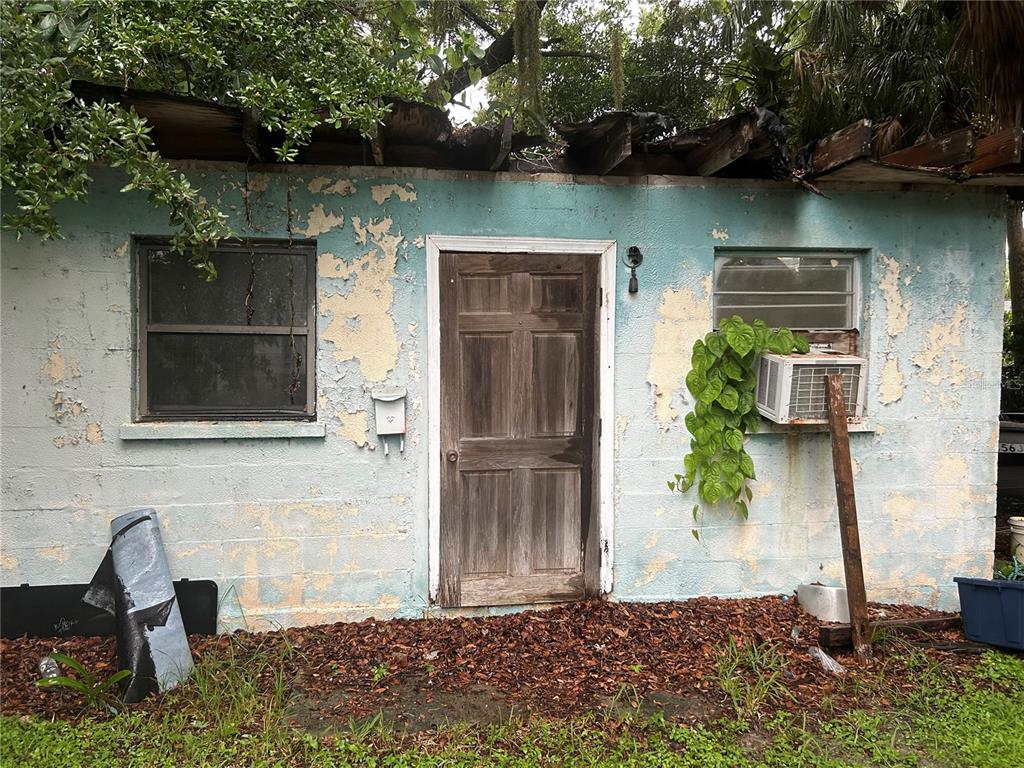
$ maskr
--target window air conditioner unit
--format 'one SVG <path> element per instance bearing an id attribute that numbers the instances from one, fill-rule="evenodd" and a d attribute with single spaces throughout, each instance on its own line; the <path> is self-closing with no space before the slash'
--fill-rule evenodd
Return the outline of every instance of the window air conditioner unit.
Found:
<path id="1" fill-rule="evenodd" d="M 826 376 L 839 373 L 842 377 L 845 405 L 848 418 L 858 419 L 862 418 L 865 393 L 865 359 L 850 355 L 828 354 L 786 355 L 764 353 L 759 360 L 756 403 L 759 412 L 771 421 L 781 424 L 802 423 L 828 423 L 827 383 Z"/>

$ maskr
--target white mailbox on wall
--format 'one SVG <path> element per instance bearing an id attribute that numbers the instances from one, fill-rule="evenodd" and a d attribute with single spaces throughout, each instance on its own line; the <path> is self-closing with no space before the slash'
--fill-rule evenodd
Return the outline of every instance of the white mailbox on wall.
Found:
<path id="1" fill-rule="evenodd" d="M 402 388 L 378 388 L 371 391 L 375 409 L 375 421 L 376 431 L 383 443 L 385 455 L 388 455 L 388 436 L 395 435 L 399 436 L 400 451 L 404 451 L 404 435 L 406 431 L 406 390 Z"/>

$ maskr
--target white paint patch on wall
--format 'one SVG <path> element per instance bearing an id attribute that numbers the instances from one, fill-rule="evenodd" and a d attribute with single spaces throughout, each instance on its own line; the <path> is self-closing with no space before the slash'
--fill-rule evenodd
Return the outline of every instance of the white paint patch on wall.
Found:
<path id="1" fill-rule="evenodd" d="M 888 356 L 882 369 L 879 387 L 879 402 L 884 405 L 895 403 L 902 398 L 904 389 L 903 377 L 900 369 L 898 357 Z"/>
<path id="2" fill-rule="evenodd" d="M 344 217 L 343 213 L 335 214 L 332 212 L 326 212 L 323 204 L 319 203 L 314 205 L 308 214 L 306 227 L 303 234 L 310 239 L 324 234 L 336 228 L 342 228 L 344 225 Z"/>
<path id="3" fill-rule="evenodd" d="M 375 185 L 371 187 L 371 195 L 374 201 L 380 206 L 394 195 L 402 202 L 409 202 L 417 200 L 417 194 L 414 187 L 410 182 L 403 185 L 393 184 L 385 184 Z"/>
<path id="4" fill-rule="evenodd" d="M 711 313 L 709 297 L 711 276 L 704 278 L 703 296 L 688 288 L 666 288 L 658 308 L 658 320 L 654 327 L 647 379 L 653 390 L 655 416 L 662 430 L 667 430 L 669 424 L 680 415 L 673 402 L 673 397 L 683 384 L 683 380 L 690 369 L 690 351 L 695 341 L 705 335 L 711 327 Z"/>
<path id="5" fill-rule="evenodd" d="M 879 281 L 879 289 L 882 293 L 886 308 L 886 332 L 890 338 L 894 338 L 906 331 L 910 313 L 913 304 L 911 300 L 903 297 L 902 289 L 907 283 L 900 282 L 901 266 L 897 259 L 881 254 L 880 257 L 884 270 Z"/>

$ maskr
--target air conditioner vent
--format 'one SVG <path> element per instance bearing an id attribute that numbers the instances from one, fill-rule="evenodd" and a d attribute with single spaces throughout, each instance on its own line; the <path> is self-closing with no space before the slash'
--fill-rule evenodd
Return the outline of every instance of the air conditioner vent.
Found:
<path id="1" fill-rule="evenodd" d="M 828 418 L 826 379 L 827 375 L 838 374 L 842 376 L 845 403 L 848 417 L 862 418 L 865 387 L 864 374 L 866 360 L 862 358 L 845 355 L 783 355 L 763 354 L 760 361 L 757 391 L 757 408 L 764 416 L 778 423 L 825 423 Z"/>

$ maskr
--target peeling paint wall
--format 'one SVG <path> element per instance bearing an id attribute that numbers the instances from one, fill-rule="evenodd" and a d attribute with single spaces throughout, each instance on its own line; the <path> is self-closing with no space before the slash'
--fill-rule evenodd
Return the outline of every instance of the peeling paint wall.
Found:
<path id="1" fill-rule="evenodd" d="M 615 599 L 634 600 L 789 592 L 801 581 L 840 582 L 842 573 L 828 436 L 763 433 L 748 440 L 759 474 L 749 521 L 710 513 L 699 542 L 690 535 L 693 499 L 670 495 L 664 482 L 679 469 L 687 441 L 682 416 L 691 408 L 683 385 L 693 341 L 710 328 L 714 247 L 862 248 L 862 339 L 869 362 L 867 415 L 876 431 L 851 435 L 869 597 L 954 607 L 953 574 L 985 575 L 992 545 L 1001 325 L 1003 218 L 997 197 L 978 193 L 832 191 L 828 200 L 782 185 L 731 182 L 590 184 L 409 171 L 302 168 L 246 175 L 243 170 L 199 165 L 188 171 L 206 197 L 231 213 L 238 232 L 258 237 L 308 236 L 317 238 L 318 415 L 327 437 L 123 440 L 119 429 L 132 418 L 132 314 L 130 236 L 167 233 L 166 216 L 149 208 L 143 194 L 121 194 L 118 174 L 100 171 L 91 204 L 61 206 L 67 240 L 44 244 L 2 236 L 2 584 L 87 581 L 106 548 L 110 518 L 140 505 L 157 507 L 173 575 L 219 581 L 224 625 L 261 627 L 431 613 L 427 598 L 426 277 L 424 238 L 428 233 L 609 239 L 643 249 L 639 294 L 626 293 L 627 273 L 620 268 L 616 300 L 614 421 L 605 431 L 614 445 Z M 406 452 L 378 450 L 369 389 L 382 383 L 409 389 Z"/>

